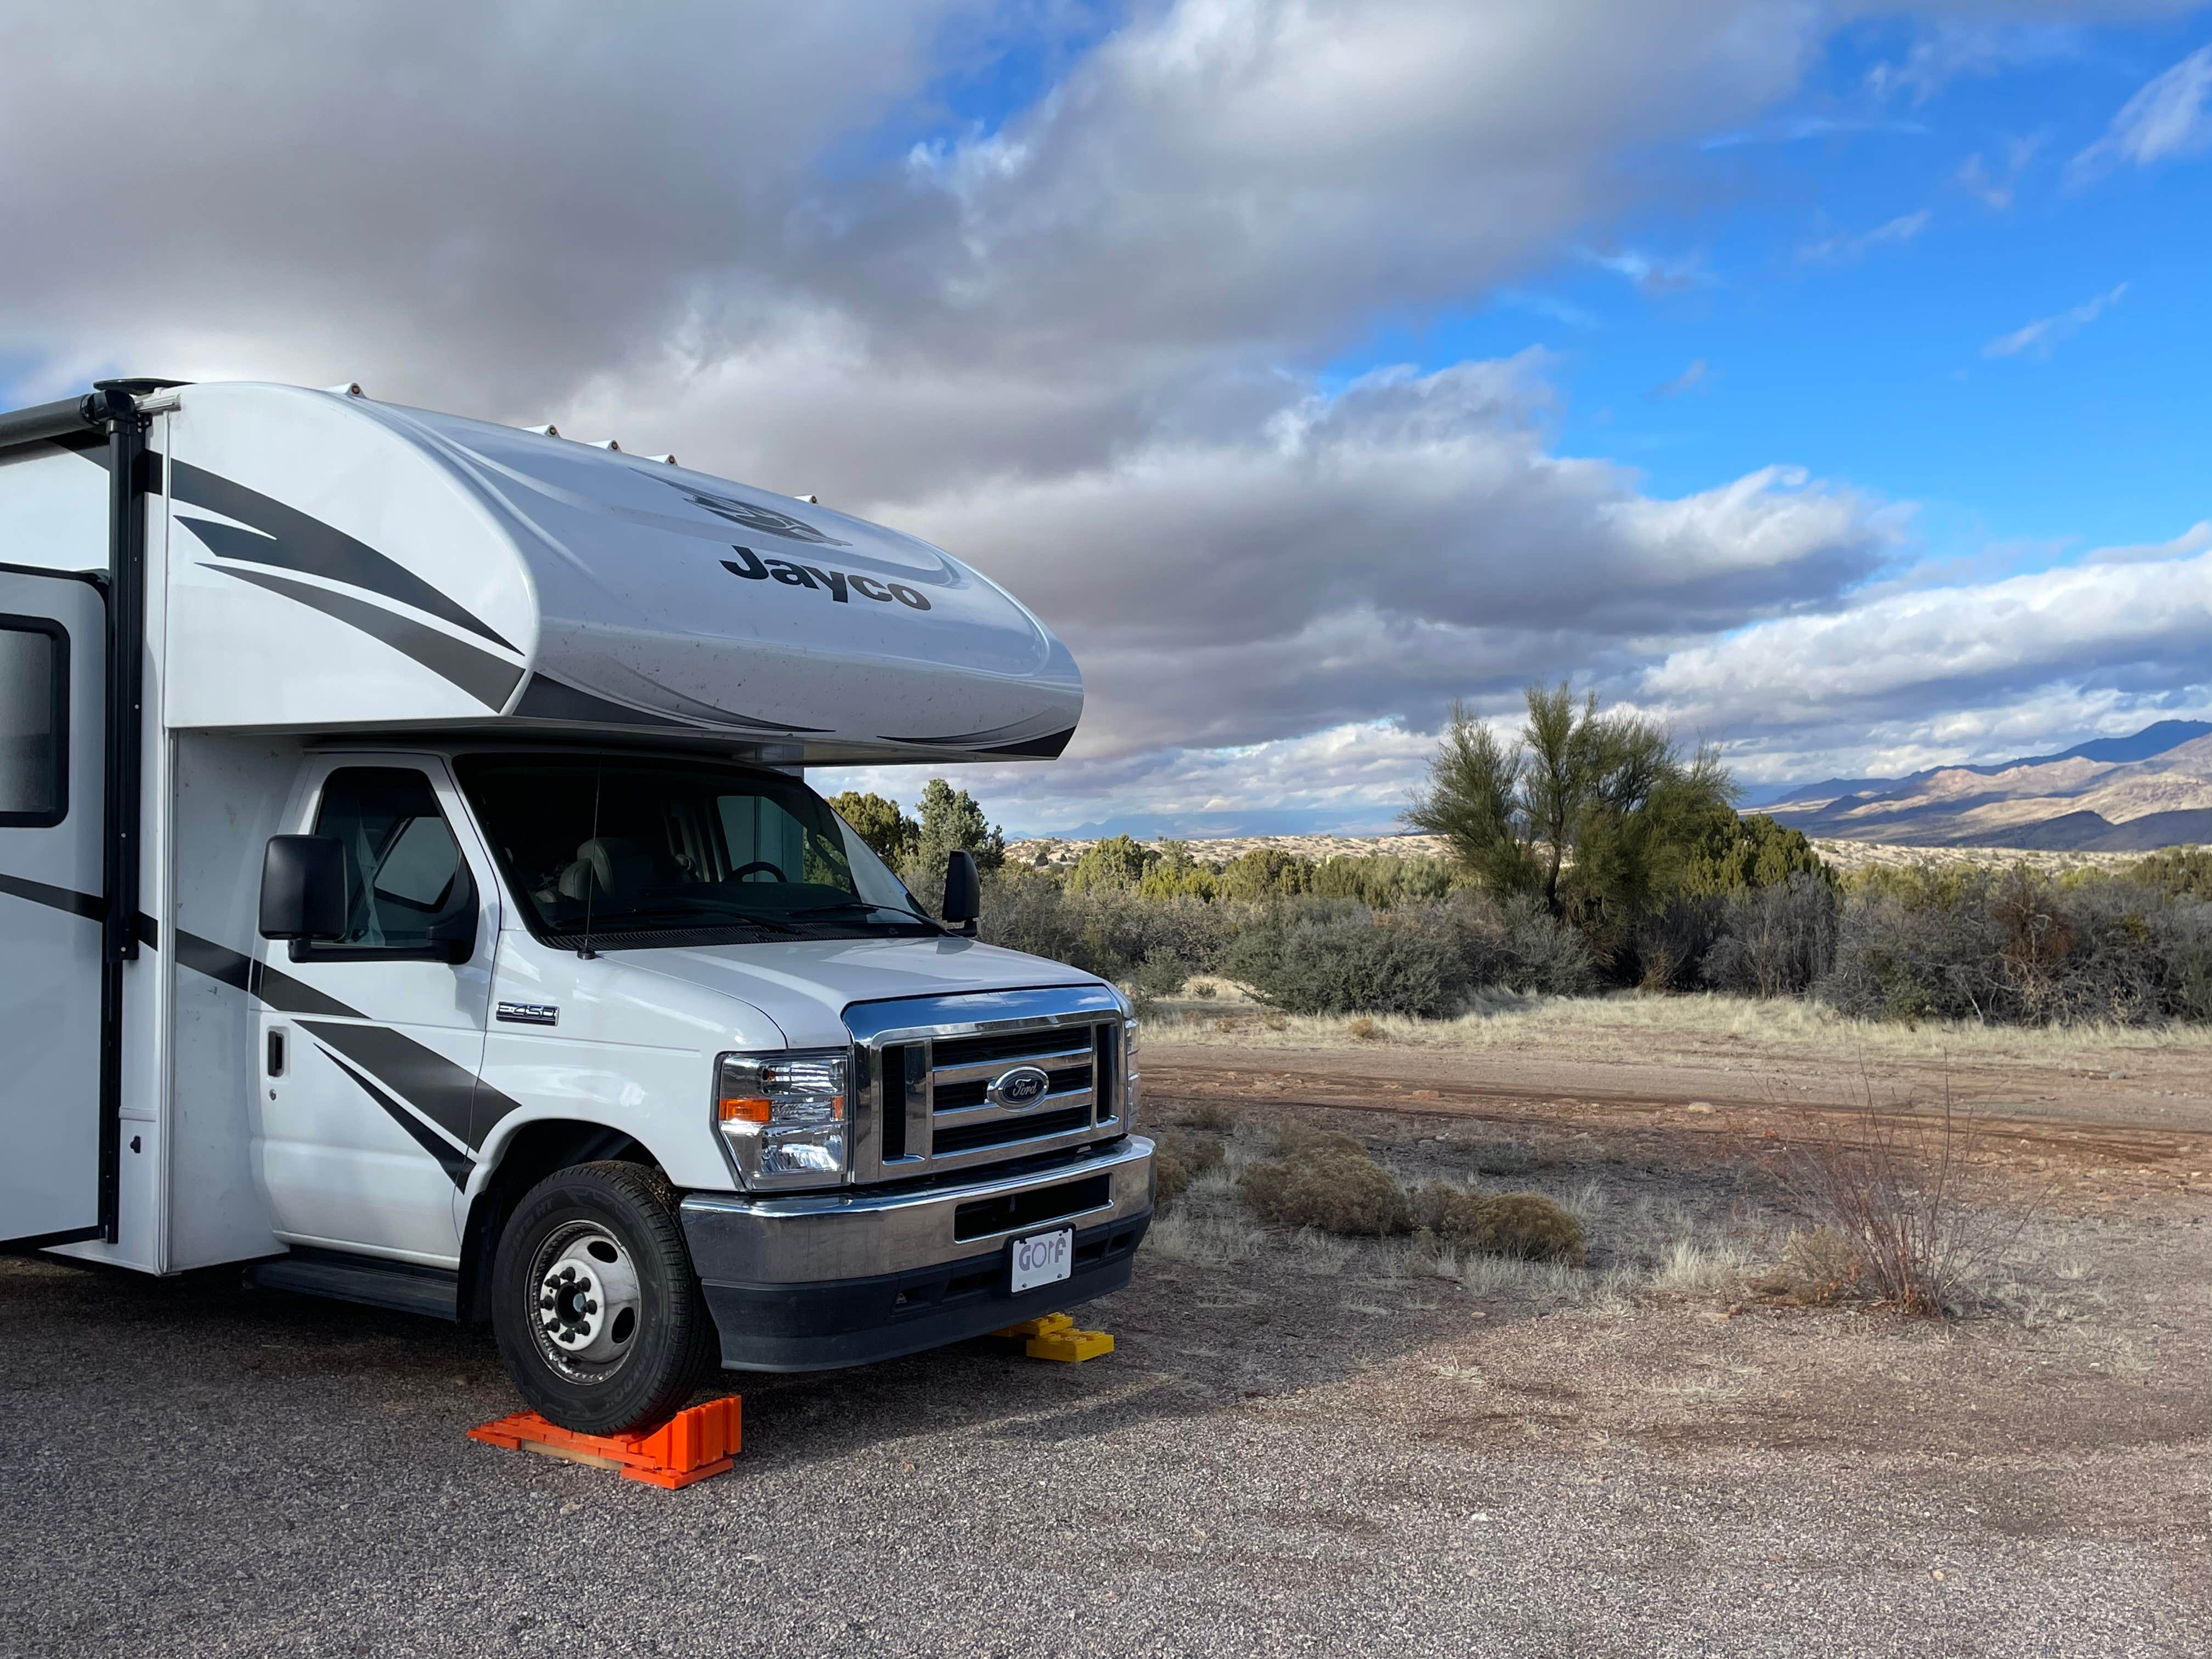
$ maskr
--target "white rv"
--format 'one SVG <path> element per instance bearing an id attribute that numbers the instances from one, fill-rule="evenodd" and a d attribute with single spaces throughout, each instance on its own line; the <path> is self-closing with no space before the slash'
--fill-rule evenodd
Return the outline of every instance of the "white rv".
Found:
<path id="1" fill-rule="evenodd" d="M 529 1404 L 572 1430 L 611 1433 L 665 1417 L 712 1367 L 803 1370 L 859 1364 L 953 1341 L 1120 1288 L 1152 1214 L 1151 1145 L 1137 1135 L 1135 1026 L 1115 988 L 1075 969 L 977 943 L 973 864 L 956 858 L 939 924 L 802 780 L 805 766 L 1054 757 L 1073 734 L 1083 691 L 1066 648 L 1012 596 L 933 546 L 829 509 L 598 445 L 370 401 L 353 389 L 116 381 L 82 398 L 0 416 L 0 1238 L 154 1274 L 237 1261 L 252 1282 L 488 1324 Z"/>

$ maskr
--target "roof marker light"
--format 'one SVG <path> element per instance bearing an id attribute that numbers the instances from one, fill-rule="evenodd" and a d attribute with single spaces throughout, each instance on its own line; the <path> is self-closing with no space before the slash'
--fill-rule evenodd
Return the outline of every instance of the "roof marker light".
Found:
<path id="1" fill-rule="evenodd" d="M 810 504 L 819 504 L 819 499 L 817 495 L 813 494 L 805 494 L 794 498 Z"/>
<path id="2" fill-rule="evenodd" d="M 323 388 L 329 393 L 344 397 L 361 398 L 365 395 L 361 386 L 356 382 L 347 382 Z"/>
<path id="3" fill-rule="evenodd" d="M 677 465 L 677 459 L 673 453 L 654 455 L 642 455 L 636 458 L 645 460 L 669 465 Z"/>
<path id="4" fill-rule="evenodd" d="M 622 453 L 621 447 L 617 440 L 610 440 L 590 443 L 588 447 L 613 453 Z"/>
<path id="5" fill-rule="evenodd" d="M 525 427 L 523 430 L 539 435 L 554 438 L 557 438 L 561 435 L 556 426 L 550 422 L 541 425 Z"/>

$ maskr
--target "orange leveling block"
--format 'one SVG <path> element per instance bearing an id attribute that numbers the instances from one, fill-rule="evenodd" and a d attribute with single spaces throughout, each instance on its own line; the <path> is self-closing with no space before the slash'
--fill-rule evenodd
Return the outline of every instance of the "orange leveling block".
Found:
<path id="1" fill-rule="evenodd" d="M 522 1449 L 574 1462 L 617 1470 L 623 1477 L 675 1491 L 728 1471 L 741 1446 L 741 1397 L 732 1395 L 685 1409 L 658 1429 L 644 1434 L 597 1436 L 565 1431 L 533 1412 L 519 1413 L 467 1431 L 470 1438 L 508 1449 Z"/>
<path id="2" fill-rule="evenodd" d="M 1023 1340 L 1027 1357 L 1073 1363 L 1081 1362 L 1112 1352 L 1115 1340 L 1109 1333 L 1075 1329 L 1071 1316 L 1056 1313 L 1019 1322 L 994 1333 L 1000 1338 Z"/>

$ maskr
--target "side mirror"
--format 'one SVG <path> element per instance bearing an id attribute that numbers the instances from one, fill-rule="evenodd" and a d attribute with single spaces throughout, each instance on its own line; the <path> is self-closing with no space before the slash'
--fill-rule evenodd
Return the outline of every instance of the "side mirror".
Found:
<path id="1" fill-rule="evenodd" d="M 974 857 L 968 850 L 955 850 L 950 855 L 940 913 L 944 921 L 966 937 L 975 936 L 975 921 L 980 912 L 980 879 Z"/>
<path id="2" fill-rule="evenodd" d="M 343 938 L 347 929 L 347 911 L 343 842 L 332 836 L 275 836 L 267 842 L 259 902 L 259 933 L 272 941 Z"/>

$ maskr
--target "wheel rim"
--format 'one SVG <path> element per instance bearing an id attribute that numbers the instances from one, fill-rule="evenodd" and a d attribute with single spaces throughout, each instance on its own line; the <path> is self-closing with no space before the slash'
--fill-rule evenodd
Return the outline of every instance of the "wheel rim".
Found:
<path id="1" fill-rule="evenodd" d="M 642 1318 L 638 1275 L 627 1249 L 615 1234 L 596 1222 L 574 1221 L 557 1228 L 539 1248 L 526 1289 L 526 1314 L 540 1355 L 551 1369 L 572 1381 L 600 1383 L 620 1370 L 635 1347 Z"/>

